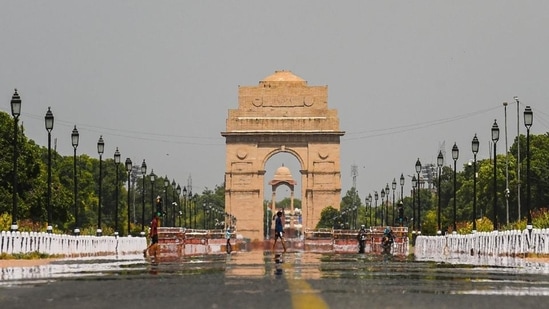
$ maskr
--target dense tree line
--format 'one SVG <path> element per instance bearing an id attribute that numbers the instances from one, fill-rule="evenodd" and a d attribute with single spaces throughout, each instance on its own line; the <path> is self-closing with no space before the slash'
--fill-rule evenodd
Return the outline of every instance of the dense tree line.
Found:
<path id="1" fill-rule="evenodd" d="M 497 201 L 496 208 L 498 229 L 525 229 L 527 209 L 526 202 L 527 191 L 526 180 L 526 162 L 527 158 L 526 137 L 522 134 L 510 147 L 508 157 L 498 153 L 496 163 Z M 456 174 L 456 226 L 459 233 L 471 232 L 473 218 L 477 219 L 477 231 L 488 231 L 493 229 L 494 207 L 494 167 L 492 158 L 477 161 L 476 198 L 476 214 L 473 216 L 474 186 L 474 167 L 472 161 L 459 165 Z M 397 226 L 398 222 L 393 223 L 393 211 L 392 196 L 389 197 L 389 204 L 378 195 L 377 209 L 373 198 L 371 205 L 351 187 L 342 199 L 340 210 L 330 207 L 326 208 L 317 227 L 354 228 L 364 224 L 368 226 L 381 225 L 382 209 L 388 206 L 388 223 Z M 547 210 L 549 206 L 549 133 L 537 135 L 530 135 L 530 166 L 531 203 L 530 208 L 535 228 L 549 228 L 549 216 Z M 425 184 L 420 188 L 421 230 L 423 234 L 435 235 L 437 231 L 438 187 L 438 175 L 433 182 L 430 190 Z M 442 166 L 440 177 L 441 226 L 443 232 L 453 232 L 454 174 L 453 166 Z M 412 198 L 411 192 L 402 200 L 404 212 L 405 225 L 413 229 L 417 229 L 417 191 Z M 506 159 L 508 160 L 509 194 L 506 198 Z M 520 212 L 519 213 L 517 188 L 520 181 Z M 518 142 L 520 145 L 520 163 L 517 159 Z M 517 175 L 517 164 L 520 164 L 520 180 Z M 397 204 L 394 217 L 398 219 Z M 374 191 L 368 194 L 374 195 Z"/>
<path id="2" fill-rule="evenodd" d="M 130 234 L 137 235 L 148 226 L 156 206 L 156 194 L 162 197 L 165 216 L 162 221 L 166 224 L 197 228 L 220 228 L 224 218 L 224 185 L 216 186 L 214 190 L 206 188 L 200 194 L 189 192 L 183 197 L 183 192 L 177 193 L 177 188 L 167 176 L 159 177 L 152 184 L 150 173 L 145 175 L 145 189 L 138 167 L 134 166 L 130 179 L 130 207 L 128 207 L 128 175 L 123 161 L 118 165 L 118 182 L 116 182 L 117 169 L 113 158 L 107 158 L 102 161 L 102 205 L 101 209 L 103 235 L 112 235 L 115 230 L 116 194 L 118 189 L 118 229 L 121 235 L 127 235 L 128 211 L 130 211 Z M 25 136 L 23 126 L 20 126 L 17 141 L 18 154 L 17 159 L 17 221 L 20 231 L 45 231 L 48 217 L 47 206 L 47 194 L 48 148 L 37 144 Z M 71 234 L 75 226 L 74 179 L 74 156 L 63 156 L 52 150 L 51 169 L 52 180 L 51 185 L 52 224 L 54 232 Z M 77 194 L 77 207 L 81 233 L 95 235 L 97 227 L 99 195 L 99 159 L 83 154 L 76 156 Z M 14 119 L 8 114 L 0 111 L 0 146 L 3 150 L 0 154 L 0 230 L 9 230 L 11 225 L 13 182 L 13 135 Z M 143 195 L 145 199 L 145 226 L 140 225 L 142 221 Z M 169 186 L 165 187 L 165 179 L 169 182 Z"/>

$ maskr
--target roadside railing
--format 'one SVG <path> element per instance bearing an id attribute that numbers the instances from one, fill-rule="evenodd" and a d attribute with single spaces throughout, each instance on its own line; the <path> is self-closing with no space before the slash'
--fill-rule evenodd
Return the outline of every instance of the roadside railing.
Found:
<path id="1" fill-rule="evenodd" d="M 446 256 L 454 254 L 484 255 L 497 256 L 518 256 L 528 254 L 549 254 L 549 229 L 532 229 L 531 231 L 525 230 L 521 231 L 517 230 L 505 231 L 483 232 L 478 232 L 474 234 L 452 234 L 441 236 L 417 236 L 415 244 L 414 253 L 415 257 L 426 258 Z"/>
<path id="2" fill-rule="evenodd" d="M 54 234 L 34 232 L 10 232 L 2 231 L 0 234 L 0 254 L 26 254 L 36 252 L 44 254 L 72 257 L 102 255 L 119 254 L 133 254 L 142 252 L 147 245 L 146 238 L 142 237 L 89 236 L 85 235 L 76 236 L 61 234 Z"/>

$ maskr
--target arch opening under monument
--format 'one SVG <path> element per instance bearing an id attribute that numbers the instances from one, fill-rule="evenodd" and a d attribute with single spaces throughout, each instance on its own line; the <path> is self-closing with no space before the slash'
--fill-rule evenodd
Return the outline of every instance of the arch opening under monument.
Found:
<path id="1" fill-rule="evenodd" d="M 288 238 L 294 238 L 299 237 L 302 233 L 302 223 L 301 186 L 294 176 L 300 177 L 301 164 L 294 155 L 287 152 L 279 152 L 269 157 L 264 167 L 266 171 L 264 188 L 265 196 L 265 217 L 266 219 L 264 233 L 266 239 L 270 239 L 275 236 L 273 231 L 274 225 L 274 216 L 278 210 L 283 213 L 283 219 L 285 223 L 285 236 Z"/>
<path id="2" fill-rule="evenodd" d="M 339 209 L 341 189 L 340 150 L 340 138 L 345 133 L 339 129 L 339 121 L 336 110 L 327 108 L 327 86 L 308 86 L 306 81 L 288 71 L 278 71 L 259 82 L 258 86 L 239 86 L 238 109 L 229 110 L 225 131 L 221 133 L 226 139 L 225 202 L 226 212 L 237 218 L 237 233 L 250 240 L 261 240 L 264 236 L 263 211 L 265 195 L 272 192 L 265 192 L 265 167 L 270 158 L 279 153 L 288 153 L 296 158 L 300 166 L 299 175 L 294 175 L 295 179 L 301 186 L 301 214 L 302 230 L 314 229 L 320 218 L 321 211 L 329 206 Z"/>

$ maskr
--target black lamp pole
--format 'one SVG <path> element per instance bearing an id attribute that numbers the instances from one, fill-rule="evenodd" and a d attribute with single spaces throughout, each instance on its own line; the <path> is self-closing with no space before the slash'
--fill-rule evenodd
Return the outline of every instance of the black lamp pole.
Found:
<path id="1" fill-rule="evenodd" d="M 166 226 L 170 226 L 169 221 L 170 223 L 169 208 L 167 205 L 168 201 L 168 187 L 170 183 L 166 175 L 164 179 L 164 188 L 165 198 L 164 202 L 166 213 L 166 217 L 165 222 L 166 220 Z"/>
<path id="2" fill-rule="evenodd" d="M 397 187 L 396 179 L 394 177 L 392 184 L 393 199 L 392 202 L 392 223 L 394 226 L 395 222 L 395 191 Z"/>
<path id="3" fill-rule="evenodd" d="M 370 193 L 368 196 L 369 215 L 369 226 L 373 226 L 372 223 L 372 196 Z"/>
<path id="4" fill-rule="evenodd" d="M 441 227 L 441 172 L 444 161 L 444 157 L 443 156 L 442 151 L 439 150 L 439 153 L 437 157 L 438 176 L 437 195 L 438 200 L 437 211 L 437 235 L 441 235 L 442 234 Z"/>
<path id="5" fill-rule="evenodd" d="M 381 197 L 381 222 L 382 226 L 385 226 L 386 224 L 385 210 L 384 203 L 385 194 L 385 190 L 386 189 L 382 188 L 380 193 Z"/>
<path id="6" fill-rule="evenodd" d="M 73 157 L 73 167 L 74 197 L 74 206 L 75 222 L 74 235 L 78 236 L 79 234 L 80 236 L 79 223 L 78 209 L 77 196 L 77 161 L 76 152 L 79 142 L 79 133 L 75 125 L 73 130 L 71 134 L 71 140 L 74 152 Z"/>
<path id="7" fill-rule="evenodd" d="M 53 128 L 54 124 L 54 117 L 51 111 L 50 107 L 48 107 L 48 110 L 45 116 L 45 127 L 48 133 L 48 184 L 47 201 L 48 223 L 47 229 L 47 233 L 52 233 L 53 229 L 52 224 L 52 218 L 51 195 L 51 181 L 52 183 L 51 176 L 51 132 Z"/>
<path id="8" fill-rule="evenodd" d="M 142 184 L 142 204 L 141 223 L 142 227 L 140 235 L 143 237 L 145 236 L 144 228 L 145 220 L 145 183 L 147 167 L 147 166 L 144 158 L 141 166 Z"/>
<path id="9" fill-rule="evenodd" d="M 125 163 L 125 165 L 127 173 L 127 185 L 128 189 L 127 196 L 127 235 L 128 237 L 131 233 L 131 228 L 130 224 L 131 220 L 131 208 L 130 206 L 131 202 L 130 198 L 131 184 L 131 180 L 130 178 L 132 170 L 132 162 L 130 158 L 126 158 Z"/>
<path id="10" fill-rule="evenodd" d="M 377 224 L 377 218 L 378 208 L 377 210 L 378 204 L 378 193 L 376 190 L 374 193 L 375 200 L 375 204 L 374 219 L 374 226 L 378 225 Z"/>
<path id="11" fill-rule="evenodd" d="M 417 184 L 417 180 L 414 174 L 412 177 L 412 220 L 412 234 L 415 234 L 416 232 L 416 228 L 415 228 L 417 220 L 415 208 L 415 203 L 416 195 L 415 193 Z"/>
<path id="12" fill-rule="evenodd" d="M 415 167 L 418 176 L 417 179 L 417 192 L 418 212 L 418 220 L 417 224 L 418 230 L 417 229 L 418 234 L 421 234 L 421 212 L 420 193 L 420 187 L 421 183 L 420 176 L 421 168 L 422 168 L 420 160 L 419 161 L 419 157 L 416 162 Z"/>
<path id="13" fill-rule="evenodd" d="M 179 184 L 178 184 L 176 188 L 177 197 L 178 209 L 178 227 L 182 227 L 181 222 L 181 217 L 182 213 L 181 210 L 181 206 L 180 197 L 182 189 L 181 188 Z"/>
<path id="14" fill-rule="evenodd" d="M 403 173 L 401 173 L 400 180 L 401 192 L 400 199 L 400 203 L 402 207 L 402 213 L 404 214 L 403 198 L 403 187 L 405 183 L 405 179 L 403 175 Z M 403 226 L 404 222 L 404 215 L 401 221 L 400 222 L 400 226 Z"/>
<path id="15" fill-rule="evenodd" d="M 176 208 L 178 205 L 178 203 L 176 201 L 176 197 L 175 197 L 177 185 L 174 179 L 173 179 L 171 184 L 172 186 L 172 226 L 176 226 Z"/>
<path id="16" fill-rule="evenodd" d="M 102 138 L 102 136 L 100 136 L 100 137 L 97 144 L 97 149 L 99 156 L 99 182 L 98 203 L 98 218 L 96 236 L 102 236 L 101 221 L 101 217 L 102 209 L 101 211 L 102 203 L 102 155 L 104 152 L 104 142 Z"/>
<path id="17" fill-rule="evenodd" d="M 203 203 L 203 228 L 205 231 L 206 227 L 206 203 Z"/>
<path id="18" fill-rule="evenodd" d="M 454 189 L 453 196 L 453 233 L 457 233 L 456 218 L 456 209 L 457 211 L 456 202 L 456 184 L 457 186 L 456 178 L 457 160 L 459 156 L 459 151 L 458 147 L 456 143 L 455 142 L 452 148 L 452 158 L 454 162 L 454 166 L 453 185 Z"/>
<path id="19" fill-rule="evenodd" d="M 491 135 L 494 146 L 493 155 L 494 153 L 493 170 L 493 188 L 494 192 L 493 211 L 493 229 L 495 232 L 498 228 L 497 204 L 497 189 L 498 191 L 497 184 L 497 155 L 496 146 L 499 139 L 499 128 L 495 119 L 494 123 L 491 129 Z"/>
<path id="20" fill-rule="evenodd" d="M 402 172 L 400 178 L 401 194 L 400 199 L 402 202 L 403 198 L 403 187 L 405 183 L 405 179 L 403 175 L 403 173 Z"/>
<path id="21" fill-rule="evenodd" d="M 193 216 L 192 199 L 192 190 L 189 190 L 187 201 L 188 202 L 189 216 L 189 226 L 192 228 L 196 228 L 196 221 L 195 221 L 193 226 L 192 214 Z"/>
<path id="22" fill-rule="evenodd" d="M 385 189 L 386 201 L 386 205 L 385 209 L 386 213 L 385 220 L 386 225 L 388 225 L 390 224 L 389 217 L 389 194 L 390 192 L 389 185 L 387 182 Z"/>
<path id="23" fill-rule="evenodd" d="M 115 193 L 115 220 L 114 235 L 117 236 L 119 235 L 119 220 L 118 216 L 119 212 L 119 166 L 121 158 L 120 151 L 119 153 L 118 147 L 117 147 L 114 154 L 114 161 L 116 169 L 116 179 L 115 184 L 116 188 Z"/>
<path id="24" fill-rule="evenodd" d="M 186 221 L 187 215 L 187 190 L 186 186 L 184 186 L 182 191 L 183 195 L 183 226 L 186 227 L 187 227 L 187 223 L 186 225 L 187 219 Z"/>
<path id="25" fill-rule="evenodd" d="M 530 164 L 530 129 L 533 123 L 533 112 L 530 106 L 526 106 L 524 113 L 524 123 L 527 129 L 527 175 L 526 179 L 527 187 L 527 200 L 526 204 L 527 218 L 527 228 L 530 234 L 533 227 L 532 222 L 531 211 L 530 213 L 531 207 L 531 195 Z"/>
<path id="26" fill-rule="evenodd" d="M 197 196 L 196 194 L 192 196 L 191 201 L 191 206 L 193 207 L 194 211 L 194 227 L 196 230 L 197 226 L 197 216 L 198 212 L 197 205 Z M 192 192 L 188 193 L 191 195 L 192 195 Z"/>
<path id="27" fill-rule="evenodd" d="M 476 189 L 476 185 L 477 177 L 476 172 L 477 158 L 477 154 L 479 150 L 479 141 L 476 134 L 475 134 L 473 139 L 472 142 L 472 151 L 474 155 L 474 159 L 473 188 L 473 214 L 472 218 L 473 222 L 473 228 L 472 232 L 476 234 L 476 216 L 477 218 L 476 203 L 477 198 Z"/>
<path id="28" fill-rule="evenodd" d="M 151 218 L 154 218 L 155 211 L 155 202 L 154 191 L 156 176 L 153 170 L 151 170 L 150 178 L 151 184 Z"/>
<path id="29" fill-rule="evenodd" d="M 18 125 L 18 120 L 20 115 L 21 109 L 21 100 L 16 88 L 15 90 L 10 103 L 11 105 L 11 112 L 14 119 L 14 128 L 13 151 L 13 184 L 12 199 L 12 217 L 11 232 L 15 232 L 18 231 L 17 218 L 18 199 L 17 198 L 18 185 L 17 170 L 17 165 L 18 151 L 17 147 Z"/>

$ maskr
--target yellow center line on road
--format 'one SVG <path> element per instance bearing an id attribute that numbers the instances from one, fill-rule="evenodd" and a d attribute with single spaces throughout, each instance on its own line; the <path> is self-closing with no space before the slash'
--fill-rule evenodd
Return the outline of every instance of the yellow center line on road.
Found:
<path id="1" fill-rule="evenodd" d="M 307 309 L 311 308 L 318 309 L 328 309 L 329 307 L 327 304 L 318 293 L 319 292 L 315 290 L 303 279 L 296 279 L 288 278 L 287 281 L 290 289 L 292 302 L 292 307 L 295 309 Z"/>

